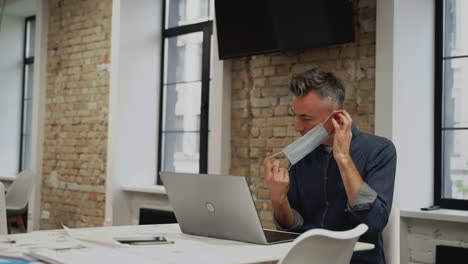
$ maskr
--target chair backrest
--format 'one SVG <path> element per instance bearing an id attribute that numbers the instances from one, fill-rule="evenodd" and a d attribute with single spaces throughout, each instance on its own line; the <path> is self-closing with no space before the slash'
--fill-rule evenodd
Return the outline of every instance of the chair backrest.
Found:
<path id="1" fill-rule="evenodd" d="M 361 235 L 367 231 L 368 227 L 364 224 L 361 224 L 351 230 L 345 231 L 331 231 L 323 229 L 313 229 L 304 233 L 295 240 L 287 254 L 280 260 L 279 264 L 311 264 L 315 263 L 319 264 L 349 264 L 351 259 L 356 242 Z"/>
<path id="2" fill-rule="evenodd" d="M 8 235 L 7 226 L 6 210 L 5 197 L 5 190 L 4 186 L 2 182 L 0 182 L 0 235 Z"/>
<path id="3" fill-rule="evenodd" d="M 6 195 L 6 206 L 7 210 L 20 210 L 25 209 L 29 201 L 31 194 L 33 185 L 34 175 L 31 171 L 21 171 L 16 177 L 8 191 Z"/>
<path id="4" fill-rule="evenodd" d="M 391 211 L 387 225 L 383 231 L 383 235 L 384 251 L 387 264 L 400 264 L 400 215 L 399 208 L 395 205 L 393 205 Z"/>

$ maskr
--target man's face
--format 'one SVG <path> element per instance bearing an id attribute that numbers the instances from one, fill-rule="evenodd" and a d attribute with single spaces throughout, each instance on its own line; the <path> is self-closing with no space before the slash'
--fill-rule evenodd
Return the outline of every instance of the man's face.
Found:
<path id="1" fill-rule="evenodd" d="M 333 109 L 329 102 L 322 100 L 316 92 L 309 92 L 308 94 L 302 97 L 295 97 L 292 106 L 292 110 L 295 116 L 295 130 L 301 134 L 302 137 L 305 134 L 310 130 L 324 121 L 332 113 Z M 328 128 L 329 124 L 325 124 L 325 127 L 330 134 L 332 128 Z"/>

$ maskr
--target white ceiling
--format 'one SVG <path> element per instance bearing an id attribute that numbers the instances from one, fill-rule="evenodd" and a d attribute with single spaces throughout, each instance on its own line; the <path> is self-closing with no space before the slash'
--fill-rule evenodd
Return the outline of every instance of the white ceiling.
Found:
<path id="1" fill-rule="evenodd" d="M 31 16 L 36 14 L 36 3 L 40 0 L 6 0 L 6 3 L 4 12 L 5 16 L 19 16 L 26 17 Z M 3 2 L 5 0 L 0 0 L 0 7 Z"/>

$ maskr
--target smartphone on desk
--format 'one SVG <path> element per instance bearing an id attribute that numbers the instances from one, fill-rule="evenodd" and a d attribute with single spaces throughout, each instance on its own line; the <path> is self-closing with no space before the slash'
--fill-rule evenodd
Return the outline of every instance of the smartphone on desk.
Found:
<path id="1" fill-rule="evenodd" d="M 115 237 L 114 239 L 119 242 L 121 243 L 133 245 L 146 245 L 165 244 L 171 244 L 175 242 L 166 240 L 166 238 L 161 236 L 145 236 L 143 237 Z"/>

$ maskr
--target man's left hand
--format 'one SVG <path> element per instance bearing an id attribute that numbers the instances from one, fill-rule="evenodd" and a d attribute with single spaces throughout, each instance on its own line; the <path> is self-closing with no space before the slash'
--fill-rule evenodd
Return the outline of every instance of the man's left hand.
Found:
<path id="1" fill-rule="evenodd" d="M 338 112 L 332 119 L 332 121 L 334 128 L 333 153 L 334 158 L 338 162 L 345 162 L 351 160 L 349 152 L 350 148 L 350 145 L 352 137 L 352 132 L 351 130 L 353 121 L 351 117 L 348 112 L 346 110 Z"/>

